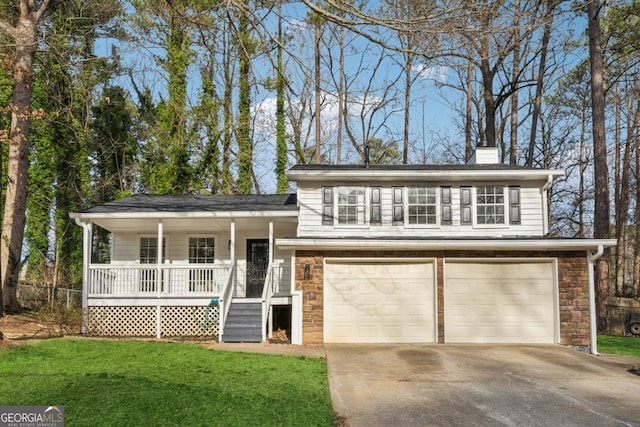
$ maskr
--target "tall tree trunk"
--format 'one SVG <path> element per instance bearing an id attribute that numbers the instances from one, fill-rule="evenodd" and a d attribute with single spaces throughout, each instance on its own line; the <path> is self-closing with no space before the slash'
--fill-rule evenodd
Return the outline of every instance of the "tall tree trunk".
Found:
<path id="1" fill-rule="evenodd" d="M 286 131 L 285 127 L 284 74 L 282 53 L 283 49 L 281 4 L 281 0 L 278 4 L 279 9 L 278 14 L 278 31 L 277 36 L 278 42 L 277 51 L 276 90 L 277 94 L 276 107 L 276 152 L 275 171 L 277 183 L 276 193 L 286 193 L 289 189 L 289 185 L 288 180 L 285 174 L 287 163 L 287 154 Z"/>
<path id="2" fill-rule="evenodd" d="M 519 125 L 518 120 L 519 105 L 518 98 L 518 91 L 516 88 L 510 98 L 510 135 L 509 158 L 509 164 L 513 166 L 517 164 L 518 130 Z M 512 81 L 515 82 L 519 81 L 520 65 L 520 44 L 516 42 L 513 52 L 513 60 Z M 513 25 L 516 32 L 517 39 L 520 39 L 520 31 L 519 27 L 520 23 L 520 14 L 516 13 Z M 518 0 L 515 7 L 517 11 L 520 11 L 520 1 Z M 504 163 L 505 154 L 503 150 L 502 157 Z"/>
<path id="3" fill-rule="evenodd" d="M 223 54 L 224 80 L 223 109 L 222 171 L 221 185 L 223 194 L 232 194 L 234 185 L 231 170 L 231 149 L 233 130 L 233 110 L 232 106 L 233 100 L 233 75 L 232 71 L 230 38 L 226 33 L 222 36 L 227 41 L 223 43 L 225 51 Z"/>
<path id="4" fill-rule="evenodd" d="M 621 258 L 620 247 L 621 225 L 619 219 L 621 175 L 621 138 L 620 131 L 621 113 L 620 84 L 615 84 L 614 89 L 614 103 L 615 105 L 614 124 L 614 209 L 615 215 L 614 219 L 615 235 L 617 240 L 615 257 L 615 279 L 613 292 L 615 296 L 620 296 L 620 292 L 623 279 L 621 272 L 623 266 L 620 262 Z"/>
<path id="5" fill-rule="evenodd" d="M 170 113 L 167 125 L 169 132 L 169 175 L 163 179 L 168 180 L 168 188 L 171 193 L 184 193 L 188 191 L 191 183 L 191 175 L 189 163 L 189 154 L 186 124 L 187 92 L 187 71 L 190 61 L 190 38 L 184 28 L 184 23 L 180 18 L 179 14 L 172 9 L 169 25 L 170 31 L 167 47 L 167 56 L 166 67 L 169 79 L 168 90 L 169 94 L 168 105 Z"/>
<path id="6" fill-rule="evenodd" d="M 617 235 L 616 254 L 616 295 L 623 296 L 625 292 L 624 287 L 626 272 L 626 260 L 627 238 L 628 228 L 627 224 L 630 199 L 630 176 L 632 149 L 632 143 L 635 139 L 633 130 L 637 124 L 636 119 L 628 131 L 624 149 L 624 153 L 622 163 L 620 195 L 616 202 L 616 209 L 617 213 L 616 220 Z"/>
<path id="7" fill-rule="evenodd" d="M 250 53 L 251 47 L 250 33 L 248 17 L 245 15 L 246 11 L 241 11 L 238 20 L 239 79 L 239 97 L 238 112 L 239 116 L 237 133 L 238 145 L 238 192 L 241 194 L 251 194 L 253 185 L 253 144 L 251 140 L 251 89 L 250 85 L 251 63 Z"/>
<path id="8" fill-rule="evenodd" d="M 473 87 L 473 76 L 474 66 L 472 61 L 469 61 L 467 65 L 466 111 L 465 112 L 465 163 L 468 162 L 471 157 L 473 152 L 472 139 L 472 127 Z"/>
<path id="9" fill-rule="evenodd" d="M 594 227 L 594 237 L 598 239 L 609 238 L 610 234 L 610 216 L 608 170 L 605 131 L 605 102 L 603 57 L 599 14 L 603 4 L 599 1 L 591 0 L 587 4 L 591 83 L 592 119 L 594 155 L 594 176 L 595 198 Z M 607 330 L 606 306 L 610 292 L 609 261 L 608 250 L 605 250 L 604 255 L 596 261 L 596 313 L 598 330 L 603 331 Z"/>
<path id="10" fill-rule="evenodd" d="M 4 21 L 0 21 L 0 29 L 12 37 L 15 43 L 15 56 L 12 64 L 13 74 L 12 112 L 9 139 L 9 149 L 7 163 L 7 182 L 4 212 L 0 242 L 0 272 L 2 276 L 2 306 L 0 314 L 18 311 L 17 289 L 25 225 L 26 203 L 29 161 L 31 110 L 31 101 L 33 86 L 33 59 L 37 47 L 36 38 L 36 26 L 49 7 L 49 0 L 44 0 L 39 7 L 32 1 L 20 0 L 20 17 L 15 27 Z"/>
<path id="11" fill-rule="evenodd" d="M 537 128 L 542 105 L 542 100 L 544 88 L 544 77 L 546 74 L 546 62 L 552 26 L 553 14 L 556 0 L 551 0 L 547 2 L 546 18 L 543 31 L 540 58 L 540 62 L 536 82 L 536 88 L 534 101 L 534 105 L 531 122 L 532 124 L 526 161 L 526 166 L 532 167 L 535 155 L 535 147 L 537 132 Z"/>
<path id="12" fill-rule="evenodd" d="M 635 189 L 635 198 L 636 202 L 635 217 L 635 241 L 634 250 L 635 248 L 633 267 L 633 293 L 634 297 L 640 297 L 640 222 L 640 210 L 637 205 L 638 201 L 640 201 L 640 185 L 636 184 Z M 635 170 L 638 171 L 640 167 L 640 147 L 638 147 L 640 136 L 636 133 L 634 144 L 635 154 Z M 640 104 L 639 106 L 636 108 L 640 108 Z"/>
<path id="13" fill-rule="evenodd" d="M 342 146 L 344 114 L 347 102 L 346 101 L 346 96 L 345 91 L 346 87 L 345 80 L 345 52 L 344 37 L 341 35 L 339 43 L 339 78 L 337 98 L 338 100 L 337 126 L 336 145 L 336 164 L 341 164 L 342 160 Z"/>
<path id="14" fill-rule="evenodd" d="M 586 199 L 585 194 L 585 176 L 589 161 L 587 157 L 586 137 L 587 131 L 587 120 L 586 113 L 584 110 L 580 112 L 582 115 L 580 123 L 580 150 L 579 167 L 580 173 L 579 173 L 578 204 L 578 224 L 577 237 L 585 237 L 584 223 L 585 219 L 585 203 Z"/>
<path id="15" fill-rule="evenodd" d="M 496 105 L 493 93 L 493 86 L 494 74 L 490 67 L 489 58 L 488 44 L 486 44 L 486 51 L 483 47 L 483 54 L 480 67 L 482 77 L 483 93 L 483 97 L 485 109 L 485 125 L 483 142 L 492 147 L 496 147 L 497 138 L 496 137 Z"/>
<path id="16" fill-rule="evenodd" d="M 621 107 L 620 84 L 616 84 L 613 91 L 614 97 L 615 112 L 614 119 L 614 144 L 615 148 L 614 175 L 614 187 L 615 235 L 617 240 L 615 258 L 615 275 L 614 296 L 621 296 L 622 288 L 624 281 L 624 253 L 626 228 L 622 220 L 622 216 L 627 216 L 627 212 L 622 213 L 623 205 L 621 198 L 621 189 L 625 184 L 622 183 L 621 156 L 621 134 L 620 130 L 621 120 Z M 626 193 L 626 208 L 623 209 L 628 209 L 629 199 L 629 195 Z"/>
<path id="17" fill-rule="evenodd" d="M 321 102 L 320 95 L 321 97 L 320 82 L 320 43 L 321 37 L 319 16 L 316 16 L 314 21 L 315 23 L 315 95 L 315 163 L 320 165 L 321 161 Z M 321 0 L 316 0 L 316 5 L 319 6 Z"/>
<path id="18" fill-rule="evenodd" d="M 411 91 L 412 83 L 411 76 L 413 61 L 413 55 L 410 53 L 405 53 L 405 95 L 404 118 L 403 141 L 403 164 L 408 164 L 408 159 L 410 120 Z"/>

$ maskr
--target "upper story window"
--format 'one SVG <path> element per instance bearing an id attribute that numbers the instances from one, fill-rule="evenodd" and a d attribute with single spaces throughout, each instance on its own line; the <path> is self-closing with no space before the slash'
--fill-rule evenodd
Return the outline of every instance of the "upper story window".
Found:
<path id="1" fill-rule="evenodd" d="M 212 237 L 189 237 L 189 263 L 214 263 L 215 259 L 215 239 Z"/>
<path id="2" fill-rule="evenodd" d="M 338 224 L 345 225 L 361 225 L 365 224 L 365 214 L 366 210 L 365 195 L 365 191 L 364 187 L 338 187 L 338 201 L 337 205 L 338 211 Z"/>
<path id="3" fill-rule="evenodd" d="M 490 185 L 488 186 L 478 186 L 476 189 L 476 216 L 477 224 L 505 224 L 505 202 L 504 187 L 497 185 Z"/>
<path id="4" fill-rule="evenodd" d="M 429 224 L 436 224 L 437 201 L 436 194 L 436 188 L 430 187 L 407 187 L 407 209 L 408 223 L 424 225 Z"/>

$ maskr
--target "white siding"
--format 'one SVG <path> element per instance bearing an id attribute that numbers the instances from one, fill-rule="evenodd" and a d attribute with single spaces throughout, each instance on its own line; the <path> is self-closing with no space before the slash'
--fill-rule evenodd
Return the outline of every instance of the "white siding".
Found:
<path id="1" fill-rule="evenodd" d="M 470 225 L 460 225 L 460 186 L 473 186 L 470 183 L 410 183 L 386 184 L 382 187 L 382 225 L 369 225 L 369 187 L 366 187 L 367 202 L 366 225 L 360 226 L 322 225 L 322 186 L 318 184 L 298 184 L 298 202 L 300 207 L 298 227 L 298 237 L 385 237 L 394 236 L 417 237 L 456 237 L 543 236 L 543 218 L 542 193 L 539 185 L 524 182 L 520 187 L 521 213 L 521 224 L 511 226 L 506 218 L 506 224 L 494 226 Z M 422 226 L 406 225 L 407 211 L 405 202 L 405 226 L 392 225 L 392 187 L 399 186 L 405 187 L 413 185 L 426 185 L 438 188 L 438 202 L 440 198 L 440 186 L 448 186 L 452 187 L 452 214 L 453 223 L 449 225 L 440 225 L 440 203 L 438 203 L 438 224 Z M 482 182 L 475 185 L 501 185 L 505 187 L 505 198 L 510 183 L 500 182 Z M 334 217 L 338 207 L 334 204 Z M 403 193 L 406 201 L 406 187 Z M 475 205 L 472 213 L 475 215 Z M 507 212 L 509 205 L 505 205 Z M 338 183 L 334 187 L 342 185 Z"/>
<path id="2" fill-rule="evenodd" d="M 229 229 L 212 231 L 204 224 L 200 228 L 194 220 L 194 230 L 208 230 L 200 232 L 194 231 L 173 230 L 165 226 L 164 233 L 166 244 L 165 264 L 187 264 L 189 260 L 188 245 L 189 237 L 208 236 L 215 236 L 215 263 L 229 264 L 230 260 L 230 233 Z M 245 280 L 246 270 L 246 249 L 247 239 L 269 239 L 268 221 L 264 221 L 264 224 L 254 224 L 255 228 L 260 229 L 246 231 L 236 226 L 236 240 L 235 256 L 237 261 L 236 268 L 236 275 L 237 283 L 235 296 L 242 297 L 246 294 Z M 111 262 L 115 264 L 137 264 L 139 260 L 139 246 L 141 237 L 153 237 L 153 234 L 143 233 L 114 233 L 113 238 L 113 254 Z M 295 236 L 297 226 L 293 223 L 279 224 L 274 221 L 274 238 Z M 274 248 L 274 263 L 289 263 L 291 258 L 290 251 Z"/>

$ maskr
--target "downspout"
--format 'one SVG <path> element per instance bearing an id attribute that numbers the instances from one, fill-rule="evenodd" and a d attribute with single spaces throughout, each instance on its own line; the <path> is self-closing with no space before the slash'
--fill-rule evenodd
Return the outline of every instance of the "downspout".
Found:
<path id="1" fill-rule="evenodd" d="M 549 214 L 548 209 L 549 211 L 548 204 L 548 189 L 551 185 L 553 181 L 553 175 L 549 174 L 545 183 L 542 188 L 542 195 L 543 217 L 543 235 L 547 235 L 549 231 Z"/>
<path id="2" fill-rule="evenodd" d="M 596 318 L 595 295 L 595 282 L 594 277 L 595 275 L 594 262 L 602 256 L 604 252 L 604 246 L 599 244 L 597 250 L 594 254 L 589 250 L 587 251 L 588 271 L 589 302 L 590 318 L 590 353 L 594 355 L 599 355 L 597 351 L 597 329 Z"/>
<path id="3" fill-rule="evenodd" d="M 91 261 L 90 257 L 92 229 L 92 224 L 89 222 L 85 222 L 76 217 L 74 219 L 77 225 L 83 227 L 83 257 L 82 290 L 82 320 L 81 333 L 85 335 L 87 331 L 88 315 L 88 298 L 89 276 L 89 265 Z"/>

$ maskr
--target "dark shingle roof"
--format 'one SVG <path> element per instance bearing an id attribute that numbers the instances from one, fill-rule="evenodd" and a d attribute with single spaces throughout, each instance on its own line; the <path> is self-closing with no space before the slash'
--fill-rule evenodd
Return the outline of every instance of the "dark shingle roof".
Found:
<path id="1" fill-rule="evenodd" d="M 368 169 L 374 171 L 378 170 L 383 171 L 454 171 L 478 171 L 491 170 L 498 171 L 511 170 L 518 171 L 535 170 L 535 168 L 531 168 L 520 166 L 513 166 L 505 164 L 450 164 L 446 165 L 436 164 L 426 164 L 418 165 L 414 164 L 386 165 L 371 164 Z M 317 164 L 307 164 L 303 165 L 296 165 L 290 168 L 291 171 L 341 171 L 366 170 L 363 164 L 349 164 L 339 165 Z"/>
<path id="2" fill-rule="evenodd" d="M 144 212 L 152 213 L 157 212 L 172 212 L 176 213 L 189 212 L 229 212 L 252 211 L 296 211 L 296 194 L 256 195 L 159 195 L 139 194 L 79 211 L 79 213 L 101 213 Z"/>

